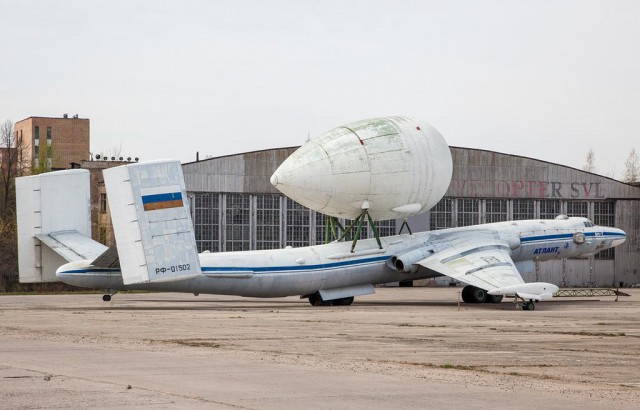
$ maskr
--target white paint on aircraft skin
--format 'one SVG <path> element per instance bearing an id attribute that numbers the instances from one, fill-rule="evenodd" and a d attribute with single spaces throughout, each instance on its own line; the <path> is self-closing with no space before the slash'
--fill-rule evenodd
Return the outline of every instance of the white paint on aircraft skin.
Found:
<path id="1" fill-rule="evenodd" d="M 351 123 L 328 131 L 308 141 L 283 162 L 271 178 L 271 183 L 288 197 L 309 208 L 330 216 L 356 219 L 366 208 L 373 220 L 404 218 L 426 212 L 440 200 L 448 188 L 452 173 L 452 161 L 449 148 L 444 139 L 437 130 L 425 122 L 406 117 L 385 117 Z"/>
<path id="2" fill-rule="evenodd" d="M 374 239 L 361 240 L 357 252 L 349 253 L 350 243 L 340 242 L 317 246 L 274 250 L 210 253 L 199 254 L 203 275 L 166 282 L 160 280 L 123 286 L 119 269 L 112 270 L 91 266 L 91 261 L 75 262 L 59 267 L 58 276 L 62 281 L 73 285 L 93 288 L 161 290 L 263 297 L 273 297 L 309 294 L 319 290 L 361 286 L 408 279 L 432 278 L 445 275 L 499 295 L 522 295 L 534 300 L 548 300 L 557 290 L 556 285 L 538 282 L 525 284 L 513 262 L 533 260 L 536 247 L 571 241 L 576 232 L 583 233 L 587 239 L 581 244 L 572 243 L 561 257 L 576 257 L 609 247 L 615 242 L 624 241 L 625 235 L 620 229 L 594 226 L 585 227 L 586 218 L 576 218 L 503 222 L 381 238 L 384 250 L 379 250 Z M 403 263 L 416 268 L 403 271 L 393 268 L 393 261 L 403 255 L 412 255 Z M 507 241 L 515 235 L 521 236 L 521 244 L 512 250 Z M 539 260 L 558 259 L 559 254 L 544 254 Z"/>
<path id="3" fill-rule="evenodd" d="M 562 216 L 552 220 L 510 221 L 379 238 L 382 246 L 374 239 L 360 240 L 354 250 L 349 242 L 336 242 L 317 246 L 271 250 L 198 254 L 179 161 L 161 160 L 124 165 L 103 171 L 117 246 L 117 253 L 90 239 L 89 175 L 85 170 L 65 171 L 19 178 L 16 182 L 20 249 L 20 280 L 26 282 L 62 281 L 77 286 L 109 290 L 135 289 L 264 297 L 296 295 L 348 299 L 373 292 L 373 284 L 445 276 L 497 295 L 512 295 L 529 300 L 547 300 L 557 289 L 556 285 L 540 282 L 525 284 L 516 266 L 528 266 L 534 261 L 591 255 L 625 241 L 627 235 L 619 229 L 596 226 L 588 219 Z M 272 180 L 281 190 L 308 207 L 331 215 L 354 219 L 366 209 L 375 220 L 408 216 L 426 211 L 440 200 L 449 185 L 452 169 L 449 148 L 437 131 L 425 123 L 403 117 L 389 117 L 359 122 L 336 128 L 306 143 L 274 173 Z M 111 267 L 118 260 L 120 267 Z"/>

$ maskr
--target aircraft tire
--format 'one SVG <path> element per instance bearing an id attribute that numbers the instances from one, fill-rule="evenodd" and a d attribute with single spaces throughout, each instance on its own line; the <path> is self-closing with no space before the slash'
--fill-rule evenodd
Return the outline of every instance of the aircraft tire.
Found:
<path id="1" fill-rule="evenodd" d="M 503 299 L 503 295 L 487 295 L 486 302 L 489 303 L 500 303 Z"/>
<path id="2" fill-rule="evenodd" d="M 103 295 L 102 299 L 104 302 L 108 302 L 111 301 L 111 295 L 107 294 Z"/>
<path id="3" fill-rule="evenodd" d="M 470 285 L 468 285 L 463 288 L 461 293 L 462 299 L 465 303 L 475 303 L 472 294 L 474 287 Z"/>
<path id="4" fill-rule="evenodd" d="M 522 307 L 523 310 L 531 310 L 531 311 L 535 310 L 535 304 L 531 301 L 527 302 L 525 302 Z"/>
<path id="5" fill-rule="evenodd" d="M 346 298 L 342 298 L 336 299 L 332 301 L 334 306 L 347 306 L 351 305 L 354 301 L 354 297 L 344 297 Z"/>
<path id="6" fill-rule="evenodd" d="M 472 291 L 472 296 L 474 303 L 483 303 L 487 300 L 487 296 L 488 296 L 485 290 L 480 288 L 474 287 Z"/>
<path id="7" fill-rule="evenodd" d="M 309 303 L 313 306 L 330 306 L 332 305 L 332 301 L 324 301 L 318 292 L 315 293 L 309 296 Z"/>

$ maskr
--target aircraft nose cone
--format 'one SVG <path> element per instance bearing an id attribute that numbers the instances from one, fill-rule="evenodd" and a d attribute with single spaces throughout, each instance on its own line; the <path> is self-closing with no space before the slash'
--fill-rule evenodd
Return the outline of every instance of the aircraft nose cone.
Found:
<path id="1" fill-rule="evenodd" d="M 617 238 L 613 239 L 611 244 L 613 248 L 619 245 L 620 245 L 626 241 L 626 234 L 623 230 L 619 229 L 615 229 L 615 234 L 616 232 L 619 236 Z"/>
<path id="2" fill-rule="evenodd" d="M 284 194 L 295 201 L 313 209 L 321 209 L 326 205 L 335 186 L 333 179 L 333 172 L 330 161 L 324 149 L 320 145 L 308 143 L 295 152 L 284 161 L 273 174 L 270 179 L 270 183 Z"/>

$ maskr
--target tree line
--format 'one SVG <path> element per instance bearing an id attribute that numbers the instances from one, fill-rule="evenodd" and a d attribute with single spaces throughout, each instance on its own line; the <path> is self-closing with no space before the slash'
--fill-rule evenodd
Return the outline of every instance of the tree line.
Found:
<path id="1" fill-rule="evenodd" d="M 625 162 L 625 166 L 620 181 L 631 184 L 640 182 L 640 158 L 637 153 L 635 147 L 631 149 L 631 150 Z M 597 168 L 595 164 L 595 155 L 592 149 L 590 149 L 587 154 L 582 170 L 593 173 L 597 173 Z M 612 177 L 614 175 L 606 175 Z"/>
<path id="2" fill-rule="evenodd" d="M 51 171 L 52 148 L 48 144 L 45 150 L 42 146 L 38 156 L 32 164 L 30 156 L 25 156 L 24 149 L 26 147 L 24 141 L 17 137 L 12 120 L 7 120 L 0 124 L 0 292 L 15 291 L 52 290 L 69 289 L 65 284 L 34 284 L 26 285 L 18 283 L 18 257 L 15 179 L 20 176 L 36 174 Z"/>

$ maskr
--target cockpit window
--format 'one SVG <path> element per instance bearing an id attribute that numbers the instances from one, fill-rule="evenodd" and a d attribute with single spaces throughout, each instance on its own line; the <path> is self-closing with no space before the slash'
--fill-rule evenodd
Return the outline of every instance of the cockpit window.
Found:
<path id="1" fill-rule="evenodd" d="M 595 225 L 589 220 L 585 221 L 584 222 L 584 226 L 587 227 L 594 227 Z"/>

